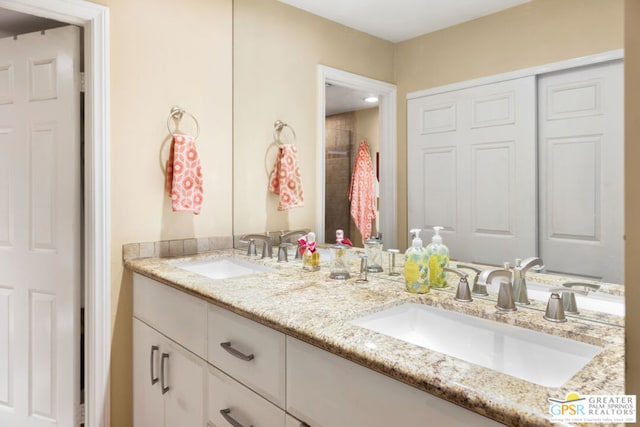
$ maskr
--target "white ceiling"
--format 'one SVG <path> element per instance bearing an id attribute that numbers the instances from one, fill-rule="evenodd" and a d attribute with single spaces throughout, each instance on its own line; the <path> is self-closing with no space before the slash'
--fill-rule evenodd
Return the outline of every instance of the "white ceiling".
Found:
<path id="1" fill-rule="evenodd" d="M 399 42 L 496 12 L 528 2 L 530 0 L 278 0 L 292 6 L 391 42 Z"/>
<path id="2" fill-rule="evenodd" d="M 376 107 L 378 103 L 373 103 L 365 102 L 364 98 L 370 95 L 378 95 L 367 92 L 360 91 L 355 89 L 333 84 L 325 86 L 325 94 L 326 104 L 325 115 L 327 116 L 347 112 Z"/>

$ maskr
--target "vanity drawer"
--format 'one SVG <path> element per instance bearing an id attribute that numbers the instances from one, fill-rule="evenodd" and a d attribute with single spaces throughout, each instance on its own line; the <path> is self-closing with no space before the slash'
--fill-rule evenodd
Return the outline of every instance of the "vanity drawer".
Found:
<path id="1" fill-rule="evenodd" d="M 208 374 L 208 419 L 207 426 L 223 426 L 234 425 L 233 420 L 243 426 L 285 427 L 285 412 L 214 367 L 210 367 Z"/>
<path id="2" fill-rule="evenodd" d="M 133 312 L 134 316 L 202 358 L 206 358 L 207 320 L 207 303 L 204 301 L 134 272 L 133 281 Z"/>
<path id="3" fill-rule="evenodd" d="M 285 377 L 285 335 L 276 331 L 217 306 L 209 305 L 208 316 L 208 355 L 207 360 L 214 365 L 280 407 L 284 409 L 286 380 Z"/>

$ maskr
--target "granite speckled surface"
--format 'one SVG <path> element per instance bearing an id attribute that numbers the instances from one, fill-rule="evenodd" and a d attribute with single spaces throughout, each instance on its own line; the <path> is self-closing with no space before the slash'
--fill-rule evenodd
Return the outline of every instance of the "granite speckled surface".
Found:
<path id="1" fill-rule="evenodd" d="M 433 290 L 425 295 L 413 295 L 405 292 L 402 276 L 390 276 L 386 273 L 370 274 L 367 282 L 357 282 L 358 258 L 352 258 L 352 278 L 345 281 L 329 280 L 329 265 L 324 261 L 319 272 L 304 272 L 299 262 L 280 263 L 247 257 L 241 251 L 228 249 L 197 256 L 174 258 L 152 258 L 128 260 L 125 265 L 131 270 L 196 296 L 289 335 L 508 425 L 557 425 L 550 421 L 548 398 L 563 399 L 570 392 L 577 392 L 581 395 L 598 394 L 624 394 L 624 328 L 574 318 L 561 325 L 543 320 L 541 311 L 533 309 L 520 309 L 515 312 L 499 313 L 494 307 L 495 301 L 480 299 L 465 303 L 455 301 L 451 292 Z M 600 346 L 604 349 L 565 384 L 556 388 L 544 387 L 353 325 L 348 322 L 364 315 L 409 302 L 426 304 L 573 339 Z M 215 280 L 178 268 L 181 262 L 231 257 L 270 266 L 271 270 L 248 276 Z M 403 263 L 400 255 L 398 265 Z"/>

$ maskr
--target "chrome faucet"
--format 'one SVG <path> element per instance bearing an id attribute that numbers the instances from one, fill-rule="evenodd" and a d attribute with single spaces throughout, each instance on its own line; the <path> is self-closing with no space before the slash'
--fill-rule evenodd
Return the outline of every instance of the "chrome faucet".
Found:
<path id="1" fill-rule="evenodd" d="M 262 251 L 261 258 L 272 258 L 272 245 L 270 236 L 261 234 L 248 234 L 240 237 L 240 242 L 245 243 L 249 243 L 247 255 L 252 256 L 257 256 L 255 242 L 257 240 L 263 241 L 263 246 Z"/>
<path id="2" fill-rule="evenodd" d="M 530 257 L 523 260 L 516 259 L 516 265 L 513 271 L 513 291 L 515 303 L 527 305 L 530 304 L 528 297 L 525 274 L 531 269 L 538 271 L 544 268 L 544 265 L 541 258 L 537 257 Z"/>
<path id="3" fill-rule="evenodd" d="M 505 263 L 505 268 L 503 269 L 496 268 L 483 271 L 478 279 L 478 283 L 483 285 L 499 283 L 499 290 L 496 308 L 501 311 L 515 311 L 516 309 L 513 296 L 512 283 L 511 284 L 512 274 L 508 267 L 508 263 Z"/>

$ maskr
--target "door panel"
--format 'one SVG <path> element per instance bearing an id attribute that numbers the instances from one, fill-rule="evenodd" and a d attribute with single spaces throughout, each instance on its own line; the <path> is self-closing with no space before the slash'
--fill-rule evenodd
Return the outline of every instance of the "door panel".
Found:
<path id="1" fill-rule="evenodd" d="M 80 306 L 81 252 L 80 240 L 81 206 L 79 56 L 79 29 L 71 26 L 0 40 L 0 269 L 3 273 L 0 282 L 0 371 L 9 373 L 0 380 L 0 425 L 28 427 L 57 425 L 76 426 L 76 412 L 79 405 Z"/>
<path id="2" fill-rule="evenodd" d="M 409 227 L 426 229 L 423 240 L 429 241 L 431 226 L 442 225 L 444 242 L 449 247 L 452 258 L 500 265 L 506 260 L 536 255 L 536 184 L 535 113 L 535 81 L 532 76 L 520 79 L 481 86 L 408 100 L 408 187 Z"/>
<path id="3" fill-rule="evenodd" d="M 614 62 L 541 76 L 538 83 L 540 100 L 539 108 L 540 208 L 540 254 L 550 272 L 589 276 L 615 283 L 622 283 L 623 275 L 623 72 L 621 61 Z"/>

